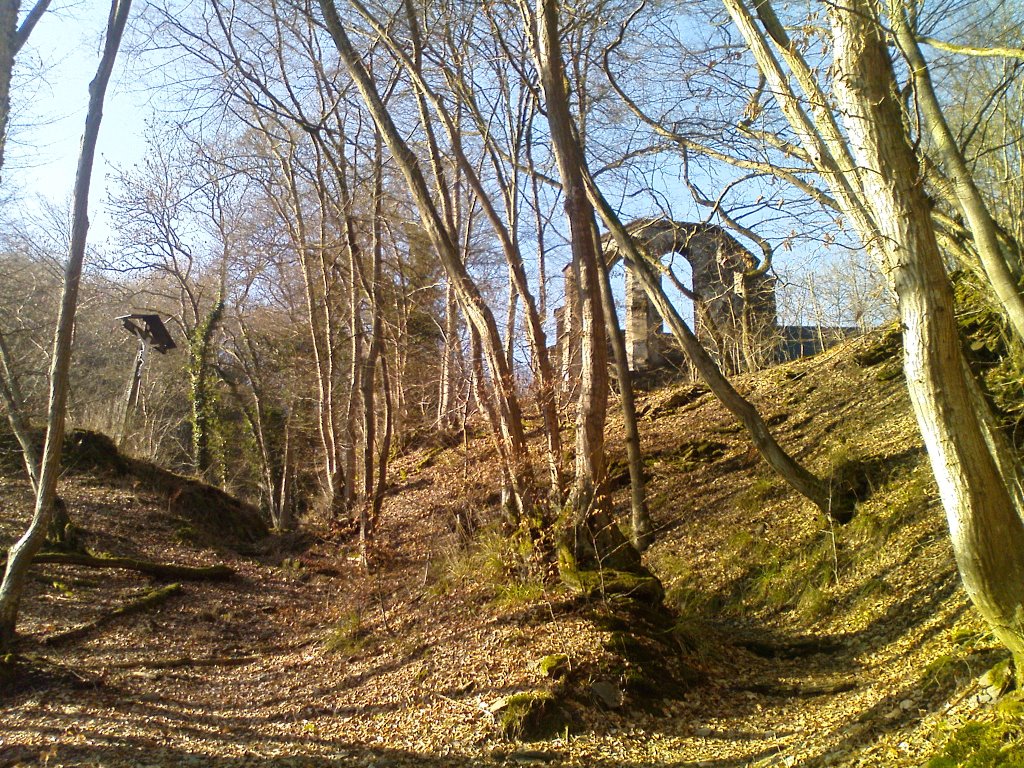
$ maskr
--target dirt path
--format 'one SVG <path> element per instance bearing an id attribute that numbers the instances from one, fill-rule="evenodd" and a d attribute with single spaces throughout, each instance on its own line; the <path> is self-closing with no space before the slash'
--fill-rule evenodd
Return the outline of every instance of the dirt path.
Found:
<path id="1" fill-rule="evenodd" d="M 651 503 L 662 529 L 659 542 L 647 555 L 679 612 L 680 661 L 694 676 L 679 697 L 659 700 L 627 695 L 624 707 L 612 708 L 596 693 L 622 659 L 608 649 L 616 634 L 558 591 L 522 594 L 497 590 L 485 544 L 467 550 L 464 530 L 478 524 L 495 484 L 484 440 L 467 460 L 459 450 L 426 450 L 394 464 L 401 481 L 386 501 L 375 575 L 363 573 L 345 536 L 334 530 L 269 541 L 249 556 L 195 537 L 196 529 L 170 510 L 167 500 L 138 481 L 71 476 L 61 490 L 94 551 L 195 565 L 227 562 L 239 576 L 225 583 L 190 583 L 155 611 L 121 618 L 74 641 L 48 646 L 44 640 L 149 592 L 154 584 L 139 575 L 51 565 L 38 567 L 25 600 L 23 653 L 35 657 L 32 675 L 0 687 L 0 766 L 390 766 L 566 765 L 570 766 L 916 766 L 933 753 L 951 724 L 985 711 L 977 677 L 1001 655 L 965 603 L 901 385 L 838 356 L 781 367 L 745 384 L 805 460 L 827 446 L 829 462 L 858 456 L 881 469 L 849 532 L 823 529 L 818 518 L 767 476 L 722 410 L 705 395 L 668 409 L 674 392 L 654 393 L 646 405 Z M 499 704 L 510 695 L 552 688 L 537 662 L 556 653 L 565 657 L 576 682 L 570 726 L 539 742 L 524 743 L 504 737 Z M 0 543 L 12 541 L 31 512 L 25 483 L 0 477 L 0 495 L 10 513 L 0 517 Z M 690 450 L 710 434 L 718 447 L 701 459 Z M 773 603 L 767 597 L 781 585 L 790 590 Z M 799 610 L 803 594 L 813 597 L 810 613 Z"/>
<path id="2" fill-rule="evenodd" d="M 367 577 L 341 544 L 323 541 L 246 558 L 219 553 L 240 575 L 228 583 L 191 583 L 154 613 L 125 618 L 78 641 L 51 647 L 34 643 L 150 587 L 147 580 L 131 574 L 97 574 L 65 566 L 40 567 L 27 606 L 28 650 L 45 658 L 44 671 L 7 692 L 0 709 L 0 766 L 20 764 L 130 766 L 350 766 L 553 764 L 593 766 L 911 764 L 920 743 L 880 759 L 877 750 L 891 750 L 889 736 L 909 727 L 933 706 L 918 676 L 899 677 L 931 651 L 917 624 L 895 609 L 889 619 L 858 632 L 815 638 L 788 635 L 783 627 L 706 625 L 693 628 L 693 658 L 705 678 L 677 701 L 661 703 L 653 712 L 604 709 L 595 703 L 571 735 L 529 745 L 505 741 L 489 708 L 499 697 L 538 685 L 537 658 L 557 651 L 582 661 L 599 653 L 607 634 L 582 617 L 566 614 L 548 620 L 524 619 L 522 610 L 498 608 L 467 585 L 439 594 L 430 571 L 450 542 L 444 517 L 434 519 L 412 498 L 390 522 L 394 547 L 381 554 L 382 570 Z M 964 605 L 950 579 L 944 590 L 906 597 L 904 608 L 931 616 L 937 634 Z M 216 557 L 214 552 L 136 541 L 138 552 L 164 549 L 165 559 L 198 561 Z"/>

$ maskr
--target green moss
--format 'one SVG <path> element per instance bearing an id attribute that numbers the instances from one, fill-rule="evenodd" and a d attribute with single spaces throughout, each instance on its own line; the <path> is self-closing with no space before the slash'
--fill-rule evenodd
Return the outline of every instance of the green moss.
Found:
<path id="1" fill-rule="evenodd" d="M 550 691 L 540 690 L 513 694 L 499 701 L 499 706 L 493 707 L 500 730 L 505 737 L 512 740 L 535 740 L 551 736 L 563 730 L 566 725 L 566 719 L 563 712 L 556 705 L 556 698 Z"/>
<path id="2" fill-rule="evenodd" d="M 445 446 L 434 446 L 424 451 L 424 455 L 415 465 L 412 470 L 415 473 L 419 472 L 434 465 L 438 457 L 445 450 Z"/>
<path id="3" fill-rule="evenodd" d="M 202 536 L 191 523 L 187 521 L 183 521 L 175 530 L 174 534 L 175 538 L 179 543 L 187 545 L 196 545 L 202 542 Z"/>
<path id="4" fill-rule="evenodd" d="M 753 513 L 759 512 L 767 502 L 781 493 L 782 487 L 776 476 L 770 477 L 761 477 L 753 481 L 750 486 L 735 496 L 734 501 L 735 506 L 744 512 Z"/>
<path id="5" fill-rule="evenodd" d="M 8 653 L 4 654 L 0 654 L 0 683 L 6 683 L 17 679 L 19 672 L 19 657 L 13 653 Z"/>
<path id="6" fill-rule="evenodd" d="M 539 578 L 531 581 L 514 581 L 496 585 L 496 596 L 493 602 L 500 607 L 513 608 L 531 605 L 543 599 L 546 593 L 546 589 L 544 584 Z"/>
<path id="7" fill-rule="evenodd" d="M 1015 671 L 1011 659 L 1007 658 L 987 670 L 981 679 L 982 684 L 996 695 L 1001 695 L 1012 689 L 1015 684 Z M 998 706 L 1002 708 L 1003 714 L 1011 714 L 1017 717 L 1024 715 L 1024 703 L 1018 697 L 1009 697 L 1001 700 Z"/>
<path id="8" fill-rule="evenodd" d="M 622 681 L 623 689 L 634 696 L 639 701 L 646 701 L 655 700 L 662 697 L 664 692 L 658 682 L 649 678 L 641 668 L 629 668 L 622 673 Z"/>
<path id="9" fill-rule="evenodd" d="M 904 375 L 904 370 L 902 364 L 898 361 L 891 361 L 879 367 L 875 374 L 876 381 L 883 382 L 893 381 L 900 378 Z"/>
<path id="10" fill-rule="evenodd" d="M 703 463 L 711 463 L 725 456 L 729 450 L 729 446 L 724 443 L 708 440 L 699 440 L 681 443 L 671 460 L 673 466 L 681 470 L 691 469 Z"/>
<path id="11" fill-rule="evenodd" d="M 578 570 L 567 566 L 562 572 L 563 581 L 572 589 L 590 598 L 622 596 L 644 603 L 657 604 L 664 599 L 664 590 L 659 579 L 649 574 L 639 574 L 609 569 L 596 571 L 588 570 Z"/>
<path id="12" fill-rule="evenodd" d="M 860 351 L 854 354 L 854 362 L 863 367 L 870 367 L 891 360 L 897 356 L 902 349 L 902 333 L 900 327 L 897 323 L 888 329 L 872 343 L 867 346 Z"/>
<path id="13" fill-rule="evenodd" d="M 1024 763 L 1024 720 L 1021 716 L 1020 699 L 1016 696 L 1009 696 L 993 711 L 993 719 L 984 721 L 969 721 L 951 734 L 940 751 L 925 764 L 926 768 L 1020 768 Z"/>
<path id="14" fill-rule="evenodd" d="M 860 505 L 857 516 L 843 529 L 843 535 L 856 550 L 861 558 L 874 554 L 900 529 L 924 515 L 934 501 L 934 483 L 927 465 L 921 464 L 909 472 L 903 471 L 893 473 L 872 495 L 872 503 Z"/>
<path id="15" fill-rule="evenodd" d="M 569 658 L 566 654 L 556 653 L 541 658 L 537 663 L 538 670 L 547 678 L 557 679 L 567 674 L 570 668 L 570 662 Z"/>
<path id="16" fill-rule="evenodd" d="M 964 668 L 964 662 L 961 654 L 943 654 L 927 664 L 924 671 L 923 680 L 923 686 L 926 690 L 932 688 L 945 689 L 957 676 Z"/>

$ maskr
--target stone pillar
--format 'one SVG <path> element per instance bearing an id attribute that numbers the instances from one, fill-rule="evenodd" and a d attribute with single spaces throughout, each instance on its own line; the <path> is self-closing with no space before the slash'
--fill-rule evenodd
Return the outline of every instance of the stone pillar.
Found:
<path id="1" fill-rule="evenodd" d="M 628 364 L 630 371 L 639 371 L 657 367 L 661 362 L 659 346 L 662 321 L 645 291 L 642 283 L 635 275 L 630 263 L 625 261 L 625 300 L 626 304 L 625 337 Z"/>

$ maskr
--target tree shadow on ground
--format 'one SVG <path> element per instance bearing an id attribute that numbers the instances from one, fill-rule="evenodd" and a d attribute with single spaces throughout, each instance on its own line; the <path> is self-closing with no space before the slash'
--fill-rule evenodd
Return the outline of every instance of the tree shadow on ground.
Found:
<path id="1" fill-rule="evenodd" d="M 110 768 L 146 766 L 152 768 L 332 768 L 473 768 L 528 765 L 543 766 L 579 765 L 579 759 L 568 761 L 567 756 L 556 748 L 548 749 L 542 747 L 500 750 L 484 755 L 435 754 L 383 747 L 371 747 L 342 740 L 320 739 L 296 739 L 277 750 L 279 754 L 272 756 L 254 750 L 240 756 L 217 756 L 203 750 L 153 744 L 144 739 L 127 737 L 108 744 L 86 747 L 55 743 L 47 747 L 12 745 L 0 748 L 0 768 L 13 768 L 17 766 L 81 766 Z M 740 757 L 691 761 L 625 761 L 620 759 L 596 757 L 588 758 L 585 764 L 592 768 L 741 768 L 779 753 L 773 747 Z"/>

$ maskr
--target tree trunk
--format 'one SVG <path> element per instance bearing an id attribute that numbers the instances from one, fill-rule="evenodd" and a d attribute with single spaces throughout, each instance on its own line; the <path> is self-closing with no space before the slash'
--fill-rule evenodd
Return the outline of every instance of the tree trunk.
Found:
<path id="1" fill-rule="evenodd" d="M 211 378 L 214 372 L 210 359 L 212 343 L 225 309 L 225 302 L 219 297 L 215 305 L 204 319 L 194 328 L 189 341 L 189 390 L 192 462 L 196 472 L 208 482 L 214 483 L 214 459 L 211 440 L 216 421 L 216 401 Z"/>
<path id="2" fill-rule="evenodd" d="M 777 442 L 755 407 L 737 392 L 711 356 L 691 330 L 666 295 L 649 262 L 601 194 L 589 175 L 587 179 L 588 190 L 619 248 L 631 262 L 636 274 L 658 312 L 669 325 L 691 364 L 722 404 L 744 424 L 756 448 L 769 465 L 792 487 L 810 500 L 825 514 L 840 522 L 848 522 L 852 515 L 852 501 L 798 464 Z"/>
<path id="3" fill-rule="evenodd" d="M 438 385 L 439 389 L 437 415 L 437 428 L 444 433 L 456 425 L 456 366 L 459 344 L 458 321 L 458 311 L 454 292 L 450 283 L 446 280 L 445 291 L 445 315 L 443 356 Z"/>
<path id="4" fill-rule="evenodd" d="M 983 270 L 1019 342 L 1024 343 L 1024 298 L 1010 268 L 1009 261 L 1001 248 L 996 225 L 947 122 L 933 87 L 927 64 L 921 52 L 907 16 L 903 0 L 890 0 L 890 21 L 898 45 L 910 65 L 917 105 L 933 140 L 940 159 L 950 177 L 953 190 L 970 228 Z"/>
<path id="5" fill-rule="evenodd" d="M 582 321 L 582 366 L 576 430 L 575 478 L 563 519 L 563 541 L 559 553 L 561 568 L 575 571 L 603 566 L 621 570 L 640 569 L 640 554 L 624 538 L 612 519 L 607 491 L 604 434 L 608 394 L 607 337 L 599 274 L 604 268 L 593 209 L 583 182 L 584 160 L 574 121 L 570 112 L 564 63 L 562 59 L 558 0 L 538 0 L 535 19 L 535 54 L 544 94 L 552 145 L 561 178 L 566 217 L 570 227 L 574 267 L 579 269 L 579 299 Z"/>
<path id="6" fill-rule="evenodd" d="M 0 332 L 0 392 L 7 410 L 8 420 L 13 433 L 21 449 L 28 478 L 34 492 L 38 490 L 39 464 L 36 448 L 32 441 L 28 424 L 24 419 L 23 401 L 12 364 L 11 356 L 4 337 Z"/>
<path id="7" fill-rule="evenodd" d="M 847 7 L 830 10 L 835 55 L 835 93 L 859 165 L 865 196 L 883 237 L 872 244 L 897 295 L 904 332 L 904 367 L 911 398 L 947 516 L 955 555 L 967 593 L 1000 640 L 1011 650 L 1019 678 L 1024 676 L 1024 533 L 1018 469 L 1006 458 L 1009 454 L 1001 436 L 990 428 L 991 418 L 966 368 L 955 323 L 952 293 L 932 226 L 917 159 L 906 137 L 891 62 L 870 4 L 862 0 L 851 0 Z"/>
<path id="8" fill-rule="evenodd" d="M 15 57 L 17 50 L 17 27 L 20 4 L 20 0 L 3 0 L 0 4 L 0 169 L 2 169 L 10 114 L 10 90 Z"/>
<path id="9" fill-rule="evenodd" d="M 654 541 L 653 526 L 647 504 L 642 455 L 632 379 L 629 367 L 624 333 L 619 324 L 607 268 L 600 269 L 598 273 L 602 303 L 619 384 L 619 391 L 624 428 L 628 470 L 630 479 L 630 491 L 632 544 L 641 553 L 646 551 Z"/>
<path id="10" fill-rule="evenodd" d="M 27 531 L 10 550 L 3 580 L 0 586 L 0 651 L 9 648 L 14 640 L 20 600 L 28 567 L 44 540 L 53 507 L 59 475 L 65 424 L 72 342 L 79 286 L 85 254 L 88 229 L 88 198 L 95 153 L 106 90 L 131 6 L 131 0 L 112 0 L 103 52 L 97 72 L 89 87 L 89 104 L 74 188 L 71 237 L 60 308 L 54 340 L 50 373 L 50 391 L 46 436 L 40 468 L 33 519 Z"/>

